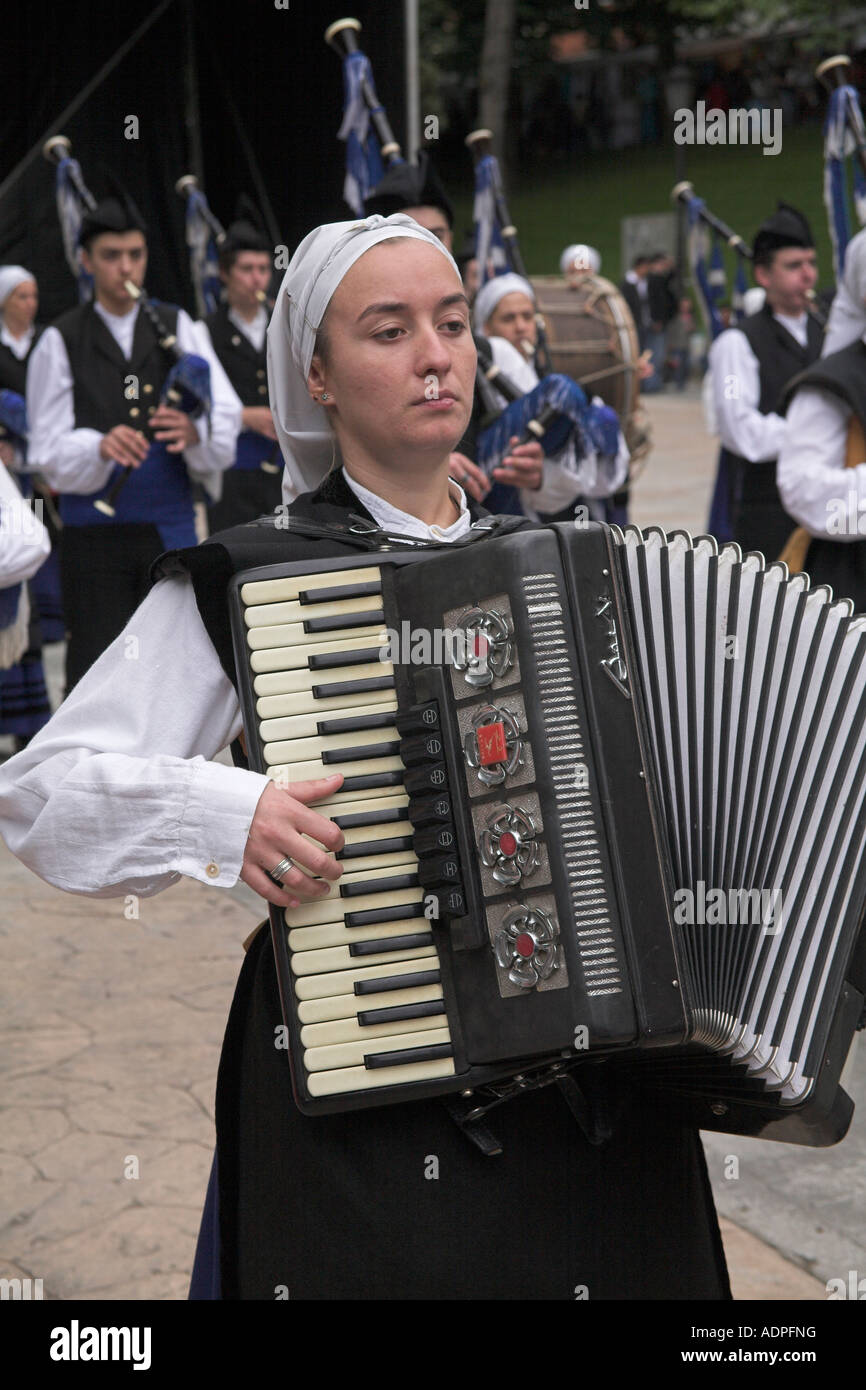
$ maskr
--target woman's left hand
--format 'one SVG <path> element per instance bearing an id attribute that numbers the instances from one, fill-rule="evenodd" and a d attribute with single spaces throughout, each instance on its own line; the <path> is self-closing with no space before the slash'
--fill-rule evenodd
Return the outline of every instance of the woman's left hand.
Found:
<path id="1" fill-rule="evenodd" d="M 541 443 L 534 441 L 522 445 L 517 443 L 518 436 L 512 436 L 509 445 L 510 452 L 491 474 L 495 481 L 534 491 L 540 488 L 542 481 L 544 456 Z"/>

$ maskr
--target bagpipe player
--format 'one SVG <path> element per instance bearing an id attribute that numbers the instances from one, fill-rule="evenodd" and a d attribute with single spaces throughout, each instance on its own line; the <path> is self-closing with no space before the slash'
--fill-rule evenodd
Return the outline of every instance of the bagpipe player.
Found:
<path id="1" fill-rule="evenodd" d="M 197 418 L 159 399 L 172 363 L 147 315 L 127 284 L 142 288 L 148 263 L 145 220 L 120 186 L 85 214 L 80 231 L 81 260 L 94 279 L 94 298 L 65 313 L 42 334 L 27 367 L 27 400 L 31 431 L 28 461 L 60 495 L 59 509 L 62 520 L 61 579 L 67 627 L 66 686 L 69 691 L 117 635 L 148 591 L 150 566 L 166 547 L 196 543 L 192 482 L 196 479 L 218 496 L 222 472 L 234 462 L 241 407 L 206 337 L 181 309 L 161 304 L 159 314 L 181 351 L 205 359 L 210 373 L 210 411 Z M 121 469 L 130 470 L 110 514 L 96 507 L 117 481 Z"/>

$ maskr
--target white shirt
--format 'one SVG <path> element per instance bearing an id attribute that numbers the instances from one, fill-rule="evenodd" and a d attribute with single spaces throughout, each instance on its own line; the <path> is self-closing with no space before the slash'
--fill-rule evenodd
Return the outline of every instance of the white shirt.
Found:
<path id="1" fill-rule="evenodd" d="M 573 441 L 554 458 L 544 458 L 541 487 L 537 491 L 519 489 L 520 503 L 525 516 L 537 521 L 540 513 L 553 514 L 572 504 L 578 497 L 603 498 L 612 495 L 624 483 L 628 473 L 629 453 L 621 430 L 618 435 L 618 451 L 615 457 L 599 456 L 593 451 L 577 462 Z M 507 340 L 494 335 L 489 341 L 494 362 L 511 381 L 525 394 L 537 386 L 539 378 L 532 364 Z M 602 403 L 599 397 L 592 397 L 594 405 Z M 496 392 L 504 408 L 506 399 Z"/>
<path id="2" fill-rule="evenodd" d="M 365 508 L 386 531 L 396 534 L 414 536 L 422 539 L 449 542 L 459 539 L 470 530 L 471 519 L 464 491 L 454 479 L 449 479 L 450 494 L 459 508 L 458 518 L 448 527 L 443 528 L 435 524 L 429 525 L 418 518 L 395 507 L 364 487 L 347 473 L 344 467 L 342 473 L 346 482 Z"/>
<path id="3" fill-rule="evenodd" d="M 0 765 L 0 830 L 10 850 L 40 877 L 64 890 L 96 897 L 155 894 L 185 875 L 211 885 L 230 886 L 237 881 L 255 808 L 269 781 L 264 775 L 209 761 L 243 729 L 239 701 L 202 623 L 189 577 L 181 576 L 159 580 L 119 636 L 86 673 L 49 722 L 22 752 Z M 397 511 L 346 478 L 369 512 L 384 527 L 400 517 L 403 532 L 427 537 L 430 527 Z M 439 539 L 456 539 L 470 527 L 464 498 L 464 513 Z"/>
<path id="4" fill-rule="evenodd" d="M 737 327 L 722 332 L 709 349 L 709 365 L 712 381 L 712 395 L 716 428 L 725 447 L 751 462 L 763 462 L 776 459 L 780 453 L 788 428 L 785 418 L 773 412 L 764 415 L 757 409 L 761 394 L 760 379 L 760 365 L 744 333 Z M 794 318 L 774 313 L 773 317 L 805 348 L 808 341 L 808 314 Z"/>
<path id="5" fill-rule="evenodd" d="M 260 306 L 254 318 L 248 321 L 232 308 L 228 308 L 228 319 L 248 340 L 257 351 L 261 352 L 264 348 L 268 323 L 268 316 L 264 306 Z"/>
<path id="6" fill-rule="evenodd" d="M 0 342 L 10 349 L 15 357 L 19 360 L 23 360 L 27 355 L 35 333 L 35 326 L 31 325 L 20 337 L 16 337 L 11 333 L 6 325 L 5 321 L 0 315 Z"/>
<path id="7" fill-rule="evenodd" d="M 777 464 L 777 484 L 785 510 L 812 534 L 843 542 L 866 539 L 866 460 L 849 469 L 844 467 L 848 430 L 852 414 L 851 408 L 836 396 L 817 387 L 804 387 L 794 394 L 787 416 L 789 428 Z"/>
<path id="8" fill-rule="evenodd" d="M 58 328 L 50 327 L 44 331 L 28 363 L 26 394 L 30 427 L 27 468 L 39 471 L 53 488 L 62 493 L 90 494 L 106 486 L 115 464 L 102 458 L 98 449 L 104 436 L 100 431 L 75 425 L 73 376 L 65 344 Z M 195 421 L 200 442 L 183 451 L 183 456 L 190 473 L 199 479 L 217 501 L 221 493 L 221 472 L 234 463 L 237 437 L 241 426 L 241 405 L 210 343 L 209 336 L 180 309 L 177 320 L 177 342 L 182 351 L 204 356 L 210 365 L 212 402 L 209 427 L 205 416 Z M 123 316 L 112 315 L 97 302 L 94 306 L 126 358 L 130 357 L 139 305 Z"/>
<path id="9" fill-rule="evenodd" d="M 4 466 L 0 462 L 0 589 L 10 587 L 32 577 L 50 553 L 50 539 L 47 531 L 31 505 L 23 499 L 15 483 Z"/>

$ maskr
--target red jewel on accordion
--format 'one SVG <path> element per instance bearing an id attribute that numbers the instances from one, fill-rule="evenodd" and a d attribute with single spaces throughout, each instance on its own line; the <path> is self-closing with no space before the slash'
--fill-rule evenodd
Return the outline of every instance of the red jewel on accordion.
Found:
<path id="1" fill-rule="evenodd" d="M 481 631 L 476 631 L 474 635 L 473 644 L 473 654 L 476 658 L 480 659 L 487 656 L 490 648 L 490 644 L 488 640 Z"/>
<path id="2" fill-rule="evenodd" d="M 488 766 L 505 761 L 507 757 L 507 749 L 505 727 L 502 722 L 497 722 L 487 725 L 481 725 L 476 732 L 479 757 L 479 765 Z"/>
<path id="3" fill-rule="evenodd" d="M 501 853 L 507 857 L 512 857 L 516 852 L 518 845 L 517 839 L 513 832 L 509 831 L 503 831 L 499 838 L 499 849 Z"/>
<path id="4" fill-rule="evenodd" d="M 521 958 L 528 959 L 533 955 L 536 947 L 536 943 L 533 937 L 528 933 L 520 933 L 515 939 L 514 946 L 517 953 Z"/>

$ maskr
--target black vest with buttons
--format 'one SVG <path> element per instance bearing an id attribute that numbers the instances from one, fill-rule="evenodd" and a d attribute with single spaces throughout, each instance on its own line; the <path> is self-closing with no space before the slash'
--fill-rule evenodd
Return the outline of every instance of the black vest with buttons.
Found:
<path id="1" fill-rule="evenodd" d="M 728 451 L 732 475 L 732 512 L 734 536 L 747 550 L 760 549 L 772 560 L 780 552 L 794 524 L 784 511 L 776 486 L 776 460 L 755 463 Z M 768 304 L 757 313 L 747 318 L 738 327 L 746 338 L 758 362 L 760 370 L 760 396 L 757 408 L 761 414 L 784 413 L 783 399 L 785 387 L 794 376 L 819 358 L 823 335 L 815 320 L 810 317 L 807 326 L 807 344 L 804 349 L 773 315 Z"/>
<path id="2" fill-rule="evenodd" d="M 149 414 L 158 406 L 160 391 L 173 359 L 159 346 L 155 331 L 144 313 L 138 312 L 134 333 L 131 357 L 127 360 L 109 330 L 89 302 L 77 307 L 59 318 L 55 324 L 64 341 L 72 371 L 76 428 L 91 428 L 105 434 L 120 423 L 139 429 L 146 428 Z M 160 316 L 171 334 L 177 334 L 177 307 L 159 304 Z M 126 390 L 129 376 L 137 377 L 137 398 L 127 399 Z"/>
<path id="3" fill-rule="evenodd" d="M 244 407 L 268 406 L 267 368 L 265 348 L 258 352 L 248 338 L 229 319 L 227 305 L 220 305 L 218 309 L 205 319 L 214 349 L 235 391 Z"/>
<path id="4" fill-rule="evenodd" d="M 156 526 L 165 548 L 195 543 L 195 525 L 190 480 L 182 457 L 169 453 L 165 442 L 155 440 L 147 430 L 150 414 L 158 407 L 161 390 L 174 360 L 160 345 L 154 330 L 145 314 L 137 313 L 131 355 L 128 360 L 92 304 L 87 303 L 63 315 L 55 324 L 64 342 L 72 372 L 75 428 L 89 428 L 104 434 L 121 424 L 146 432 L 151 444 L 142 466 L 133 470 L 115 503 L 114 516 L 106 516 L 93 506 L 117 480 L 121 470 L 117 464 L 104 487 L 94 494 L 67 493 L 61 496 L 60 512 L 64 525 L 96 527 L 146 524 Z M 160 317 L 169 333 L 176 334 L 179 309 L 160 304 Z"/>
<path id="5" fill-rule="evenodd" d="M 36 329 L 26 356 L 22 359 L 17 358 L 10 348 L 4 343 L 0 343 L 0 389 L 6 389 L 14 391 L 20 395 L 25 395 L 27 366 L 34 348 L 45 329 L 39 325 Z"/>

